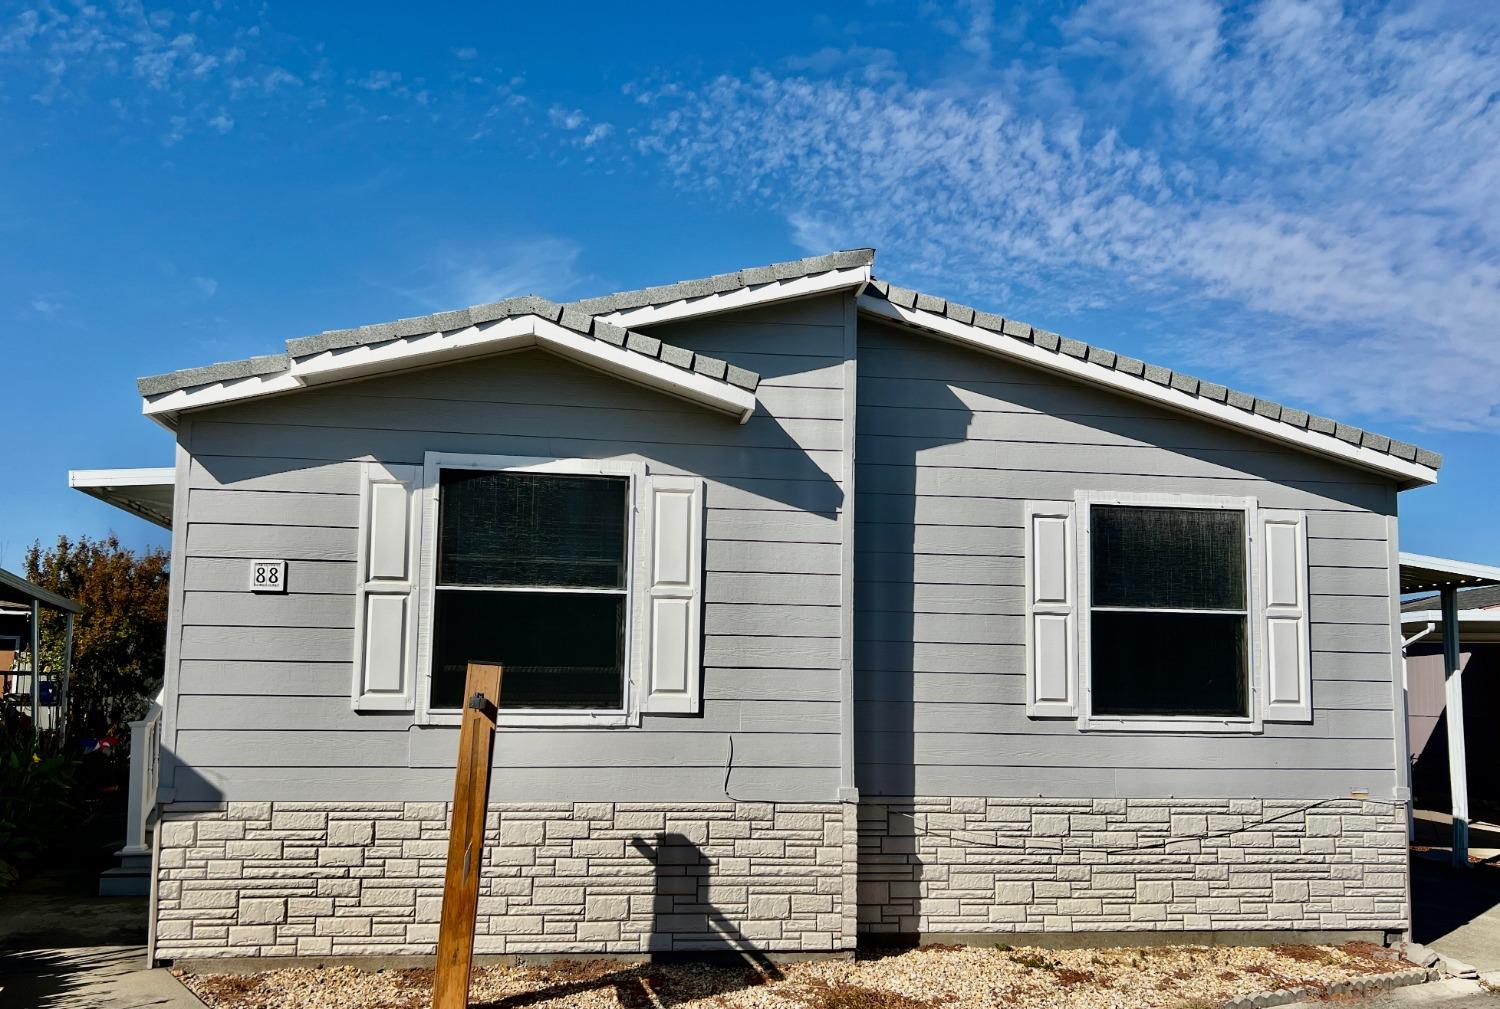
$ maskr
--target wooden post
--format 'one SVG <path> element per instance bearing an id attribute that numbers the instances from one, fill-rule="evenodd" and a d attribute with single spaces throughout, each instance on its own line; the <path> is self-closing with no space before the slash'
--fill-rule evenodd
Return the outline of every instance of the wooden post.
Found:
<path id="1" fill-rule="evenodd" d="M 467 1007 L 473 951 L 495 728 L 503 669 L 498 664 L 468 664 L 456 771 L 453 810 L 442 903 L 432 1005 L 434 1009 L 463 1009 Z"/>

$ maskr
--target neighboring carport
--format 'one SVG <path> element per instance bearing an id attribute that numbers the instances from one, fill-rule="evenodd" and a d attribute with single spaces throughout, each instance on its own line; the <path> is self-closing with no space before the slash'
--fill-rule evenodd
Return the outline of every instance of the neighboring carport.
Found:
<path id="1" fill-rule="evenodd" d="M 1435 629 L 1441 629 L 1445 688 L 1445 708 L 1452 819 L 1452 862 L 1457 867 L 1468 866 L 1468 828 L 1470 819 L 1463 709 L 1463 672 L 1460 649 L 1463 631 L 1458 604 L 1459 590 L 1500 585 L 1500 568 L 1402 552 L 1400 556 L 1400 587 L 1402 595 L 1437 591 L 1437 610 L 1403 610 L 1401 617 L 1404 630 L 1415 625 L 1422 628 L 1415 634 L 1405 635 L 1405 643 L 1410 644 Z"/>
<path id="2" fill-rule="evenodd" d="M 41 664 L 40 659 L 40 611 L 45 607 L 65 614 L 65 645 L 60 689 L 55 699 L 60 713 L 54 726 L 60 731 L 64 728 L 68 682 L 71 670 L 74 618 L 83 608 L 72 600 L 52 592 L 4 569 L 0 569 L 0 606 L 8 605 L 29 608 L 30 664 L 30 707 L 31 723 L 34 729 L 40 729 Z"/>

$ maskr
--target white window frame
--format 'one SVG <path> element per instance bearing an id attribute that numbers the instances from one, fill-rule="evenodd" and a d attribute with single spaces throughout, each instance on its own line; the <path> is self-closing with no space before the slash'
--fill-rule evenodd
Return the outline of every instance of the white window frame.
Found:
<path id="1" fill-rule="evenodd" d="M 1258 658 L 1262 614 L 1257 589 L 1261 576 L 1255 547 L 1258 524 L 1258 503 L 1255 497 L 1210 496 L 1151 493 L 1123 493 L 1080 491 L 1075 495 L 1078 572 L 1079 621 L 1078 670 L 1081 701 L 1080 730 L 1099 731 L 1171 733 L 1260 733 L 1263 729 L 1263 675 Z M 1247 717 L 1094 715 L 1092 705 L 1091 623 L 1093 614 L 1091 556 L 1092 508 L 1096 505 L 1241 510 L 1245 518 L 1244 566 L 1246 582 Z"/>
<path id="2" fill-rule="evenodd" d="M 503 727 L 532 728 L 559 727 L 618 727 L 639 725 L 643 662 L 635 632 L 641 621 L 641 552 L 637 545 L 638 524 L 646 472 L 645 463 L 632 461 L 430 452 L 425 454 L 421 505 L 419 615 L 417 650 L 417 725 L 460 725 L 461 709 L 433 709 L 430 705 L 432 678 L 432 632 L 436 593 L 439 475 L 445 469 L 621 476 L 628 478 L 627 503 L 625 612 L 622 707 L 614 709 L 545 709 L 501 710 L 496 723 Z"/>

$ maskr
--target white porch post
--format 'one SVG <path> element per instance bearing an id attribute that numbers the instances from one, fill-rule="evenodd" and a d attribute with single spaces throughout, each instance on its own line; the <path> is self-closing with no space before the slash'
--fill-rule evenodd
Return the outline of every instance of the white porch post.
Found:
<path id="1" fill-rule="evenodd" d="M 41 684 L 40 672 L 41 668 L 40 653 L 40 607 L 37 599 L 32 599 L 30 618 L 31 674 L 31 708 L 32 730 L 35 733 L 40 731 L 40 704 L 39 700 Z"/>
<path id="2" fill-rule="evenodd" d="M 1452 815 L 1452 862 L 1455 867 L 1468 868 L 1468 832 L 1469 810 L 1467 783 L 1460 642 L 1456 587 L 1447 584 L 1440 592 L 1443 633 L 1443 646 L 1446 694 L 1445 712 L 1446 716 Z"/>

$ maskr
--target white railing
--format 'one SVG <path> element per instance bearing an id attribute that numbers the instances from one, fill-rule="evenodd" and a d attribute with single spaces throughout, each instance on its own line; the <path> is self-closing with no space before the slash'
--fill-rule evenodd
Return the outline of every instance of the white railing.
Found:
<path id="1" fill-rule="evenodd" d="M 158 697 L 141 720 L 130 722 L 131 748 L 126 831 L 126 845 L 117 853 L 121 856 L 149 855 L 150 849 L 147 840 L 148 831 L 155 816 L 159 778 L 162 707 Z"/>

